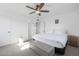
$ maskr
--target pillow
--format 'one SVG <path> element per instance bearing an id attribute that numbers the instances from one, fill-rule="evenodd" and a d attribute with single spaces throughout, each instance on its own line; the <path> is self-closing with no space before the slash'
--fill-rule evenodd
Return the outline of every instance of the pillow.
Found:
<path id="1" fill-rule="evenodd" d="M 62 29 L 54 29 L 53 33 L 54 31 L 54 34 L 66 34 L 68 32 L 66 30 Z"/>

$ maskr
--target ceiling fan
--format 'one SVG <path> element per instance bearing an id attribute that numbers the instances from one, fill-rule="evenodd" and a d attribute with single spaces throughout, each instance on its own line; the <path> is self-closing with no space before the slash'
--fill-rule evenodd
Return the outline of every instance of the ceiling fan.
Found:
<path id="1" fill-rule="evenodd" d="M 48 10 L 42 10 L 42 8 L 43 8 L 45 4 L 43 3 L 39 3 L 41 4 L 37 4 L 35 7 L 35 8 L 28 6 L 26 6 L 26 7 L 31 9 L 35 11 L 30 12 L 29 14 L 37 13 L 40 17 L 41 16 L 41 12 L 49 13 L 48 12 L 50 11 Z"/>

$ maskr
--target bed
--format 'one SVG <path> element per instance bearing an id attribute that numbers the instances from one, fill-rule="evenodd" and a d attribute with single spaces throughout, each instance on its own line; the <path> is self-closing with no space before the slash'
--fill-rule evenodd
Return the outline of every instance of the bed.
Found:
<path id="1" fill-rule="evenodd" d="M 53 47 L 55 47 L 55 53 L 64 54 L 67 43 L 67 39 L 68 41 L 67 36 L 69 35 L 65 34 L 59 34 L 47 33 L 40 33 L 35 35 L 32 37 L 32 38 L 37 41 L 39 41 L 43 43 L 47 44 Z"/>

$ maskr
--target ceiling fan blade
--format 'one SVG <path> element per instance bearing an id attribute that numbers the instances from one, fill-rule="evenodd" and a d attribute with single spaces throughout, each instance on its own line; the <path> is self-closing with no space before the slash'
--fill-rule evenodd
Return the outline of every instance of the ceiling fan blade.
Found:
<path id="1" fill-rule="evenodd" d="M 31 14 L 35 13 L 35 11 L 34 11 L 32 12 L 28 13 Z"/>
<path id="2" fill-rule="evenodd" d="M 44 5 L 44 3 L 40 3 L 39 7 L 39 11 Z"/>
<path id="3" fill-rule="evenodd" d="M 36 10 L 38 10 L 39 6 L 40 5 L 36 5 Z"/>
<path id="4" fill-rule="evenodd" d="M 40 10 L 40 12 L 49 12 L 49 10 Z"/>
<path id="5" fill-rule="evenodd" d="M 27 6 L 25 7 L 35 10 L 37 10 L 29 6 Z"/>

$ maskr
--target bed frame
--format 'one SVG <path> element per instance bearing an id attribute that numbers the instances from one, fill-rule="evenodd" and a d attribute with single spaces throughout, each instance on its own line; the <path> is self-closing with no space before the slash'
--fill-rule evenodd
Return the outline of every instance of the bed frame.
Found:
<path id="1" fill-rule="evenodd" d="M 67 47 L 61 48 L 56 48 L 55 46 L 55 54 L 59 54 L 64 55 L 65 51 L 65 48 Z"/>
<path id="2" fill-rule="evenodd" d="M 65 54 L 65 50 L 67 46 L 68 42 L 67 40 L 66 46 L 63 48 L 59 48 L 55 47 L 55 54 L 59 54 L 64 55 Z"/>

